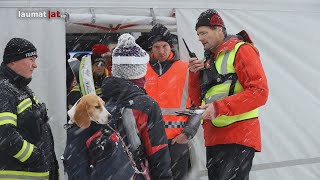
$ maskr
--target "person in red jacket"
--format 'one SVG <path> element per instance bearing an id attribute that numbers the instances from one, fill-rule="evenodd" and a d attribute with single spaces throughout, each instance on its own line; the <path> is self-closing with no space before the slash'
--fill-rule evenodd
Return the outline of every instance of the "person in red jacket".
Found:
<path id="1" fill-rule="evenodd" d="M 193 85 L 197 84 L 201 84 L 200 88 L 193 89 L 193 93 L 201 93 L 202 107 L 206 111 L 202 114 L 207 160 L 207 166 L 209 179 L 222 180 L 232 179 L 243 180 L 248 180 L 254 156 L 256 151 L 261 151 L 261 141 L 260 126 L 258 118 L 258 108 L 266 103 L 268 96 L 268 89 L 267 80 L 261 62 L 258 51 L 254 46 L 250 38 L 246 32 L 242 31 L 236 35 L 228 35 L 223 21 L 217 11 L 209 9 L 199 15 L 196 25 L 196 29 L 199 40 L 203 45 L 206 57 L 204 61 L 194 58 L 189 58 L 189 70 L 201 79 L 193 79 Z"/>

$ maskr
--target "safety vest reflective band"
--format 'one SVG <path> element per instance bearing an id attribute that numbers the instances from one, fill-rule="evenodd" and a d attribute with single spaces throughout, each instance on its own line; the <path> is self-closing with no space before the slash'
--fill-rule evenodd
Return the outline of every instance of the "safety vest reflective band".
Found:
<path id="1" fill-rule="evenodd" d="M 95 89 L 96 91 L 96 95 L 101 95 L 102 93 L 102 89 L 100 88 Z"/>
<path id="2" fill-rule="evenodd" d="M 32 105 L 32 102 L 30 98 L 27 98 L 25 99 L 20 103 L 19 104 L 17 107 L 17 113 L 20 114 L 26 109 Z M 33 98 L 36 103 L 37 104 L 38 104 L 38 100 L 35 95 Z"/>
<path id="3" fill-rule="evenodd" d="M 15 126 L 17 126 L 17 115 L 9 112 L 2 112 L 4 113 L 0 113 L 0 126 L 3 125 L 7 124 L 11 124 Z"/>
<path id="4" fill-rule="evenodd" d="M 74 91 L 80 91 L 80 89 L 78 85 L 77 85 L 73 87 L 71 91 L 73 92 Z"/>
<path id="5" fill-rule="evenodd" d="M 13 156 L 17 159 L 22 162 L 25 162 L 31 155 L 34 149 L 34 145 L 30 143 L 25 140 L 23 141 L 23 145 L 19 152 L 15 155 Z"/>
<path id="6" fill-rule="evenodd" d="M 17 107 L 17 113 L 20 114 L 21 113 L 26 109 L 32 105 L 32 102 L 30 98 L 26 98 L 28 99 L 24 99 Z"/>
<path id="7" fill-rule="evenodd" d="M 73 87 L 71 91 L 72 92 L 80 91 L 80 89 L 78 85 L 77 85 Z M 102 93 L 102 89 L 100 88 L 96 88 L 98 89 L 95 89 L 97 95 L 101 95 Z"/>
<path id="8" fill-rule="evenodd" d="M 49 172 L 32 172 L 18 171 L 0 170 L 0 179 L 8 179 L 13 180 L 24 179 L 41 180 L 48 180 L 49 178 Z"/>
<path id="9" fill-rule="evenodd" d="M 165 122 L 165 128 L 184 128 L 186 124 L 186 122 Z"/>
<path id="10" fill-rule="evenodd" d="M 36 104 L 39 104 L 39 102 L 37 98 L 36 97 L 35 95 L 33 98 L 35 100 Z"/>
<path id="11" fill-rule="evenodd" d="M 236 44 L 233 50 L 229 51 L 224 51 L 218 54 L 215 64 L 218 73 L 224 75 L 231 73 L 235 73 L 234 62 L 236 53 L 240 46 L 244 44 L 246 42 L 241 42 Z M 228 80 L 221 84 L 215 85 L 208 90 L 202 102 L 202 104 L 206 104 L 214 102 L 222 99 L 228 96 L 231 84 L 231 80 Z M 257 108 L 253 110 L 242 114 L 233 116 L 228 116 L 224 115 L 214 118 L 216 119 L 211 120 L 212 124 L 217 127 L 223 127 L 234 123 L 240 121 L 258 117 L 258 108 Z M 242 86 L 237 79 L 235 86 L 234 93 L 234 94 L 238 93 L 244 90 Z"/>

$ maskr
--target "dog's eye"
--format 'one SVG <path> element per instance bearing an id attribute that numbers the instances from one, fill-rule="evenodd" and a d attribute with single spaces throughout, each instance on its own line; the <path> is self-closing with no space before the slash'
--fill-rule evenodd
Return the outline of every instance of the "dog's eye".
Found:
<path id="1" fill-rule="evenodd" d="M 100 107 L 99 105 L 94 107 L 97 109 L 101 108 Z"/>

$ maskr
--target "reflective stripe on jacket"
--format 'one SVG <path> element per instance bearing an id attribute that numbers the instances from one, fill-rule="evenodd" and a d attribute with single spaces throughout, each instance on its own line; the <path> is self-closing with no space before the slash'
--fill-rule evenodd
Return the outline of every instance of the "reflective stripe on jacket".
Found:
<path id="1" fill-rule="evenodd" d="M 191 102 L 188 96 L 188 67 L 187 63 L 180 60 L 174 62 L 170 68 L 166 72 L 160 76 L 155 72 L 149 64 L 146 76 L 146 81 L 145 88 L 147 92 L 154 100 L 158 102 L 160 107 L 161 107 L 163 118 L 165 122 L 165 128 L 166 134 L 168 139 L 172 139 L 178 135 L 182 132 L 189 117 L 183 116 L 176 116 L 175 111 L 181 110 L 191 106 Z"/>
<path id="2" fill-rule="evenodd" d="M 16 171 L 4 170 L 0 170 L 0 179 L 24 179 L 41 180 L 48 180 L 49 178 L 49 172 L 32 172 Z"/>
<path id="3" fill-rule="evenodd" d="M 232 73 L 235 73 L 234 62 L 236 53 L 240 46 L 246 42 L 241 42 L 236 44 L 233 50 L 229 51 L 224 51 L 218 54 L 217 59 L 216 57 L 215 65 L 218 73 L 224 75 Z M 226 80 L 224 83 L 212 86 L 207 92 L 205 95 L 204 99 L 202 100 L 202 104 L 206 104 L 215 102 L 224 98 L 227 97 L 231 86 L 231 80 Z M 214 126 L 219 127 L 223 127 L 232 124 L 236 122 L 250 119 L 258 117 L 258 108 L 257 108 L 253 110 L 245 113 L 233 116 L 229 116 L 225 115 L 219 116 L 214 119 L 211 120 L 211 122 Z M 242 86 L 237 79 L 235 86 L 234 93 L 235 94 L 241 92 L 244 90 Z"/>
<path id="4" fill-rule="evenodd" d="M 22 77 L 5 65 L 1 63 L 0 70 L 0 100 L 3 104 L 0 108 L 0 179 L 38 179 L 48 179 L 49 172 L 48 171 L 54 164 L 56 162 L 56 158 L 54 152 L 53 138 L 47 122 L 47 114 L 45 105 L 43 103 L 39 103 L 31 89 L 27 85 L 31 81 Z"/>
<path id="5" fill-rule="evenodd" d="M 17 114 L 9 112 L 4 112 L 0 113 L 0 126 L 9 124 L 14 126 L 17 127 L 17 115 L 18 113 L 18 115 L 22 114 L 26 109 L 31 107 L 32 106 L 32 102 L 30 98 L 25 98 L 27 99 L 22 100 L 17 106 Z M 27 142 L 29 141 L 23 140 L 23 143 L 20 150 L 13 156 L 15 158 L 22 162 L 26 162 L 33 152 L 34 148 L 34 144 Z M 35 95 L 33 98 L 36 103 L 38 104 L 38 101 Z M 38 136 L 41 134 L 37 134 Z"/>

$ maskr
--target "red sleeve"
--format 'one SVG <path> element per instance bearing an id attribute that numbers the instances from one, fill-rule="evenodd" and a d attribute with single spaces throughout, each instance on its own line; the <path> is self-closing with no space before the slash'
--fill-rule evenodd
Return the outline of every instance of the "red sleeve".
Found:
<path id="1" fill-rule="evenodd" d="M 148 129 L 149 125 L 148 127 L 148 115 L 138 110 L 133 110 L 133 113 L 136 120 L 138 130 L 142 140 L 142 142 L 144 145 L 147 156 L 150 156 L 154 154 L 160 150 L 161 149 L 167 146 L 167 144 L 163 143 L 162 143 L 156 144 L 159 142 L 152 142 L 150 141 L 154 140 L 156 139 L 149 136 L 155 136 L 153 133 L 157 133 L 155 134 L 158 135 L 158 133 L 153 130 Z M 156 125 L 152 126 L 152 127 L 157 128 L 158 125 L 154 124 Z M 162 123 L 161 125 L 164 127 L 164 126 Z M 158 137 L 160 138 L 160 136 L 157 136 Z M 162 134 L 165 135 L 165 133 Z M 164 133 L 164 128 L 163 131 Z"/>
<path id="2" fill-rule="evenodd" d="M 200 89 L 200 83 L 199 72 L 195 73 L 189 71 L 189 87 L 188 85 L 189 96 L 192 102 L 195 106 L 199 106 L 201 104 Z"/>
<path id="3" fill-rule="evenodd" d="M 268 88 L 267 81 L 260 59 L 258 52 L 252 46 L 248 44 L 243 44 L 239 49 L 236 55 L 234 65 L 237 76 L 240 83 L 243 87 L 244 91 L 231 96 L 227 97 L 222 100 L 214 102 L 214 106 L 218 116 L 223 115 L 227 115 L 231 116 L 241 114 L 250 111 L 263 105 L 266 103 L 268 96 Z"/>

